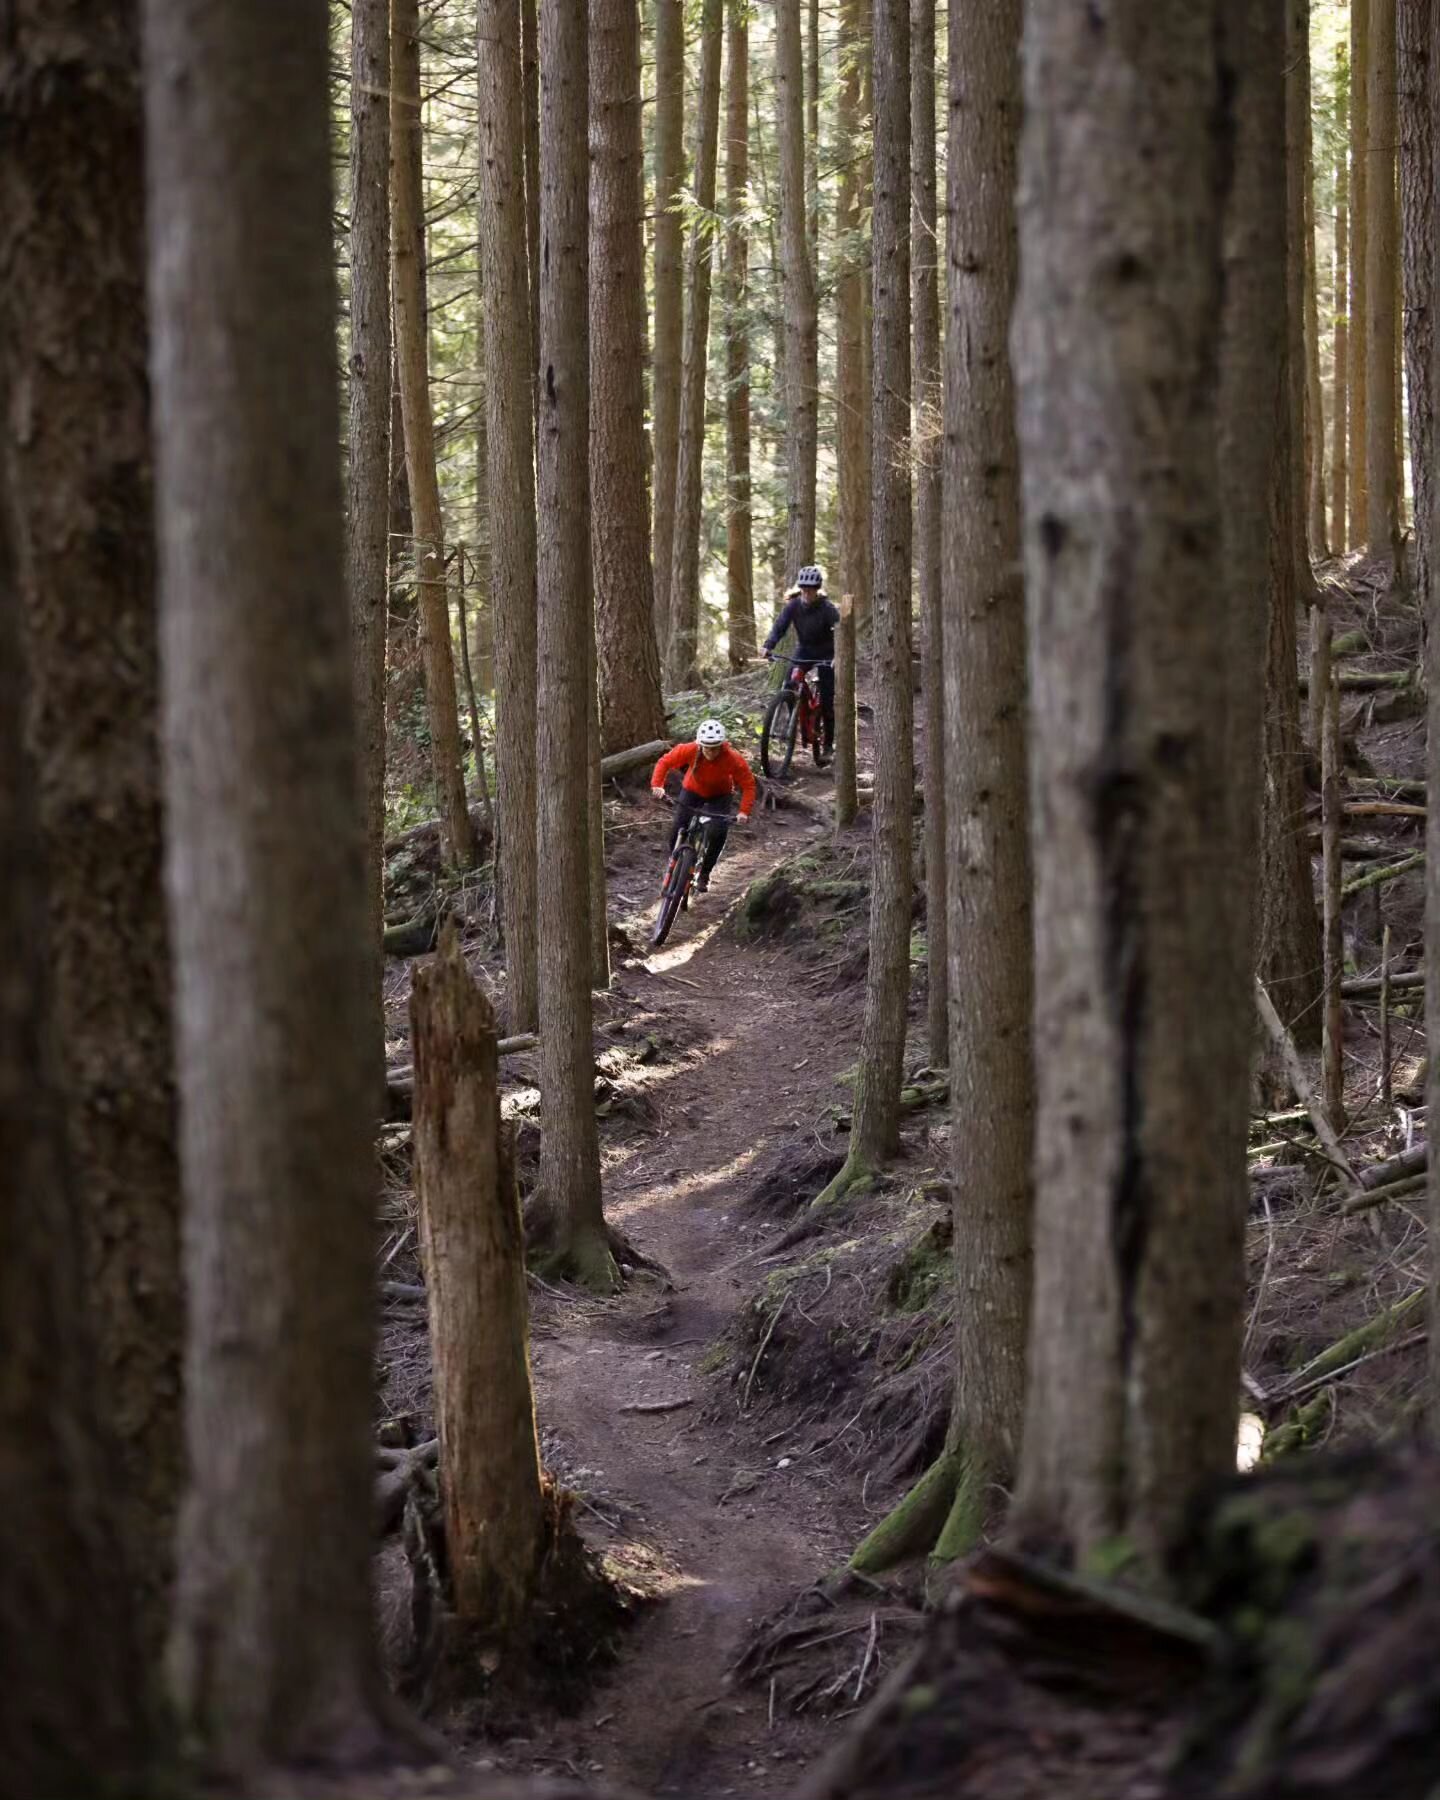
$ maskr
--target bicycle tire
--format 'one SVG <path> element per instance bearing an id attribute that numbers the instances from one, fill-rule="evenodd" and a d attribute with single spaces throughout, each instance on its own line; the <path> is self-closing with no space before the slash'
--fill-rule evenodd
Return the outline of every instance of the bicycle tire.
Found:
<path id="1" fill-rule="evenodd" d="M 761 760 L 763 772 L 768 779 L 781 779 L 788 772 L 794 752 L 795 731 L 798 725 L 798 711 L 793 693 L 783 689 L 769 702 L 762 727 L 761 740 Z"/>
<path id="2" fill-rule="evenodd" d="M 662 894 L 660 905 L 650 939 L 652 948 L 660 948 L 665 942 L 688 891 L 695 861 L 695 850 L 689 845 L 684 845 L 678 853 L 671 878 Z"/>

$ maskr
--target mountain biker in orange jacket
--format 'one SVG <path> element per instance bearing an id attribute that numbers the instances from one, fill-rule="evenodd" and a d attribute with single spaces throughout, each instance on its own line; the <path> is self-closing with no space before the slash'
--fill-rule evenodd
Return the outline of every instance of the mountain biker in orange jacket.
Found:
<path id="1" fill-rule="evenodd" d="M 678 745 L 659 758 L 651 775 L 652 795 L 662 801 L 665 796 L 664 782 L 670 773 L 686 768 L 668 849 L 672 852 L 696 812 L 728 811 L 729 798 L 738 789 L 740 797 L 739 822 L 748 822 L 756 797 L 756 780 L 745 757 L 729 746 L 724 725 L 717 719 L 707 719 L 699 726 L 696 740 Z M 694 891 L 707 892 L 710 875 L 728 837 L 729 823 L 715 823 L 707 829 L 706 845 Z"/>

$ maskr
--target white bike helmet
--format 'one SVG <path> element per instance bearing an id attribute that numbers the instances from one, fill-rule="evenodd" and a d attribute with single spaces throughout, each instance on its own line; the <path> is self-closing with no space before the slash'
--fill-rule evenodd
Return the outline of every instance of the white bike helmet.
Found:
<path id="1" fill-rule="evenodd" d="M 697 743 L 703 747 L 722 745 L 727 742 L 727 732 L 721 720 L 712 718 L 701 722 L 697 732 Z"/>
<path id="2" fill-rule="evenodd" d="M 824 577 L 823 570 L 817 565 L 806 565 L 800 569 L 796 578 L 796 585 L 800 588 L 822 588 L 824 584 Z"/>

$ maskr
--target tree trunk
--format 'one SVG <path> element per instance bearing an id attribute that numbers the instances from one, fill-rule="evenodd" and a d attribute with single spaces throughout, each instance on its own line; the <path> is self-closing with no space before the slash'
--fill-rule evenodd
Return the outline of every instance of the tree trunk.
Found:
<path id="1" fill-rule="evenodd" d="M 818 332 L 815 278 L 808 245 L 805 181 L 804 86 L 800 0 L 776 0 L 775 13 L 777 127 L 780 151 L 780 210 L 785 318 L 787 536 L 786 541 L 787 581 L 815 555 L 818 377 Z"/>
<path id="2" fill-rule="evenodd" d="M 539 1456 L 530 1368 L 524 1241 L 507 1129 L 501 1123 L 494 1017 L 451 934 L 437 956 L 418 970 L 410 1004 L 415 1073 L 413 1118 L 419 1231 L 428 1303 L 447 1556 L 453 1601 L 457 1616 L 502 1646 L 525 1619 L 550 1531 Z"/>
<path id="3" fill-rule="evenodd" d="M 537 0 L 521 0 L 520 13 L 521 72 L 523 117 L 525 233 L 530 332 L 528 374 L 532 413 L 532 447 L 538 430 L 540 331 L 539 298 L 540 272 L 540 195 L 539 128 L 540 84 Z"/>
<path id="4" fill-rule="evenodd" d="M 1402 217 L 1403 337 L 1409 413 L 1410 463 L 1414 510 L 1414 572 L 1416 593 L 1423 598 L 1428 588 L 1433 439 L 1431 387 L 1432 321 L 1435 243 L 1434 91 L 1433 40 L 1436 18 L 1433 0 L 1398 0 L 1397 25 L 1398 34 L 1399 178 Z"/>
<path id="5" fill-rule="evenodd" d="M 653 362 L 652 366 L 653 548 L 656 635 L 662 664 L 667 656 L 670 626 L 670 596 L 681 397 L 681 364 L 683 317 L 682 218 L 679 210 L 684 189 L 685 155 L 683 135 L 685 57 L 683 0 L 655 0 L 656 103 L 654 136 L 655 182 Z"/>
<path id="6" fill-rule="evenodd" d="M 868 13 L 861 0 L 843 0 L 841 18 L 841 76 L 837 102 L 840 169 L 836 223 L 840 269 L 837 280 L 837 378 L 836 425 L 838 591 L 852 595 L 860 621 L 869 617 L 871 579 L 870 506 L 871 492 L 869 398 L 866 351 L 868 269 L 862 230 L 860 159 L 864 137 L 861 103 L 863 39 L 868 27 Z"/>
<path id="7" fill-rule="evenodd" d="M 1287 351 L 1292 419 L 1289 440 L 1293 452 L 1290 471 L 1293 494 L 1288 515 L 1300 602 L 1307 605 L 1315 590 L 1309 538 L 1309 456 L 1311 435 L 1307 397 L 1306 315 L 1307 311 L 1307 150 L 1310 128 L 1308 17 L 1310 0 L 1285 0 L 1293 49 L 1286 66 L 1286 128 L 1285 161 L 1288 189 L 1287 244 L 1287 309 L 1289 328 Z"/>
<path id="8" fill-rule="evenodd" d="M 912 897 L 913 709 L 911 678 L 911 594 L 912 534 L 909 450 L 910 344 L 910 0 L 875 0 L 874 19 L 875 142 L 873 386 L 874 476 L 873 521 L 875 582 L 872 623 L 875 751 L 874 852 L 867 980 L 850 1151 L 839 1184 L 856 1180 L 897 1152 L 909 982 L 909 940 Z"/>
<path id="9" fill-rule="evenodd" d="M 744 214 L 748 201 L 748 0 L 729 0 L 725 189 L 726 231 L 722 269 L 726 330 L 726 390 L 728 655 L 731 668 L 739 671 L 757 652 L 754 600 L 754 560 L 752 538 L 750 443 L 750 360 L 748 252 L 749 229 Z"/>
<path id="10" fill-rule="evenodd" d="M 36 808 L 38 773 L 25 753 L 20 553 L 9 533 L 24 508 L 14 457 L 0 461 L 0 867 L 0 931 L 7 949 L 7 973 L 0 990 L 0 1308 L 5 1330 L 5 1377 L 0 1392 L 0 1598 L 0 1741 L 5 1745 L 4 1793 L 13 1797 L 96 1793 L 131 1785 L 148 1747 L 141 1627 L 124 1551 L 111 1509 L 117 1485 L 128 1480 L 101 1429 L 87 1293 L 85 1208 L 71 1181 L 65 1111 L 51 1054 L 58 1032 L 49 980 L 52 950 L 42 872 L 48 850 Z M 32 146 L 45 145 L 48 166 L 54 148 L 30 73 L 46 65 L 36 6 L 16 20 L 0 65 L 0 184 L 7 223 L 19 217 L 10 205 Z M 80 94 L 71 89 L 63 118 L 94 133 L 93 148 L 129 146 L 128 158 L 92 191 L 112 195 L 119 175 L 139 153 L 132 124 L 117 145 L 112 129 L 131 112 L 124 88 L 113 128 L 99 134 L 106 84 L 98 78 Z M 112 32 L 133 64 L 133 14 L 105 6 L 99 28 L 88 26 L 87 45 Z M 0 239 L 6 302 L 16 294 L 7 232 Z M 6 373 L 0 366 L 0 406 L 8 419 Z M 76 163 L 98 185 L 106 165 L 90 166 Z M 131 197 L 121 216 L 133 228 L 137 210 Z M 48 88 L 55 103 L 67 98 L 65 82 Z M 75 73 L 90 60 L 86 55 L 68 63 Z"/>
<path id="11" fill-rule="evenodd" d="M 1350 342 L 1348 467 L 1349 471 L 1349 541 L 1353 549 L 1367 543 L 1368 327 L 1369 145 L 1369 30 L 1370 0 L 1350 0 L 1350 279 L 1349 338 Z"/>
<path id="12" fill-rule="evenodd" d="M 1372 557 L 1395 558 L 1398 550 L 1399 497 L 1397 492 L 1395 447 L 1397 423 L 1395 401 L 1396 333 L 1395 297 L 1398 250 L 1398 214 L 1395 181 L 1397 126 L 1396 97 L 1396 0 L 1369 0 L 1368 121 L 1368 229 L 1366 256 L 1367 330 L 1367 486 L 1366 545 Z"/>
<path id="13" fill-rule="evenodd" d="M 491 600 L 496 642 L 496 766 L 499 879 L 506 959 L 508 1024 L 513 1032 L 534 1029 L 538 1015 L 536 823 L 537 815 L 536 728 L 536 529 L 533 421 L 534 367 L 530 358 L 530 303 L 527 274 L 521 61 L 521 0 L 479 0 L 477 27 L 480 144 L 478 209 L 481 288 L 484 299 L 487 429 L 487 491 L 499 502 L 490 508 Z"/>
<path id="14" fill-rule="evenodd" d="M 547 522 L 538 560 L 539 679 L 537 760 L 547 776 L 539 791 L 540 1082 L 543 1108 L 539 1186 L 554 1213 L 562 1258 L 577 1278 L 590 1285 L 612 1290 L 618 1277 L 604 1233 L 593 1095 L 590 911 L 587 853 L 589 797 L 587 677 L 591 667 L 588 575 L 587 114 L 588 25 L 585 0 L 541 0 L 541 406 L 538 469 L 539 510 Z"/>
<path id="15" fill-rule="evenodd" d="M 1339 716 L 1339 688 L 1332 675 L 1326 686 L 1323 705 L 1322 742 L 1323 940 L 1324 955 L 1323 1064 L 1326 1117 L 1337 1138 L 1345 1132 L 1343 1010 L 1341 987 L 1344 974 L 1341 833 L 1343 819 Z"/>
<path id="16" fill-rule="evenodd" d="M 935 0 L 911 0 L 912 245 L 911 250 L 915 457 L 915 559 L 921 621 L 925 756 L 924 874 L 926 895 L 927 1057 L 933 1067 L 945 1067 L 949 1058 L 946 837 L 946 759 L 944 749 L 944 677 L 941 578 L 941 529 L 943 485 L 935 125 Z"/>
<path id="17" fill-rule="evenodd" d="M 391 0 L 392 76 L 390 89 L 393 205 L 392 243 L 394 312 L 407 474 L 411 504 L 433 774 L 447 860 L 455 867 L 470 868 L 475 860 L 474 836 L 465 795 L 445 568 L 444 529 L 437 475 L 429 382 L 425 290 L 419 27 L 419 0 Z"/>
<path id="18" fill-rule="evenodd" d="M 820 0 L 807 0 L 806 23 L 805 92 L 806 112 L 806 177 L 808 254 L 812 270 L 818 269 L 820 212 L 819 203 L 820 97 L 821 75 L 820 46 Z"/>
<path id="19" fill-rule="evenodd" d="M 1335 132 L 1341 148 L 1335 166 L 1335 196 L 1334 326 L 1333 345 L 1334 383 L 1331 472 L 1332 486 L 1330 540 L 1335 554 L 1342 554 L 1349 547 L 1348 518 L 1348 462 L 1350 347 L 1349 159 L 1348 154 L 1349 114 L 1349 87 L 1348 58 L 1343 46 L 1337 51 Z"/>
<path id="20" fill-rule="evenodd" d="M 1306 387 L 1308 538 L 1313 555 L 1327 555 L 1327 528 L 1324 457 L 1325 441 L 1324 414 L 1320 367 L 1318 269 L 1315 235 L 1315 172 L 1310 60 L 1307 45 L 1303 71 L 1305 80 L 1305 116 L 1303 182 L 1303 240 L 1305 292 L 1304 333 Z M 1306 24 L 1308 33 L 1308 0 Z"/>
<path id="21" fill-rule="evenodd" d="M 945 412 L 944 643 L 945 713 L 943 759 L 950 881 L 950 992 L 966 1000 L 952 1010 L 950 1043 L 955 1264 L 960 1296 L 956 1314 L 957 1379 L 948 1448 L 966 1462 L 951 1525 L 940 1548 L 955 1555 L 988 1511 L 986 1482 L 1010 1483 L 1018 1459 L 1030 1290 L 1034 1073 L 1031 1049 L 1031 874 L 1027 795 L 1027 680 L 1014 387 L 1007 341 L 1017 278 L 1015 195 L 1020 106 L 1021 0 L 1007 0 L 964 24 L 952 14 L 949 55 L 949 267 Z"/>
<path id="22" fill-rule="evenodd" d="M 685 336 L 669 598 L 670 628 L 666 653 L 666 685 L 675 693 L 698 685 L 698 644 L 700 613 L 700 540 L 712 271 L 723 16 L 723 0 L 705 0 L 700 23 L 701 54 L 694 162 L 695 215 L 687 251 Z"/>
<path id="23" fill-rule="evenodd" d="M 1083 1557 L 1123 1535 L 1153 1573 L 1165 1567 L 1198 1490 L 1233 1468 L 1243 1231 L 1225 1181 L 1230 1149 L 1211 1121 L 1231 1103 L 1222 1086 L 1227 1046 L 1250 1019 L 1215 1003 L 1216 976 L 1228 963 L 1223 757 L 1218 714 L 1224 683 L 1216 442 L 1224 115 L 1220 114 L 1216 0 L 1115 0 L 1103 32 L 1067 0 L 1030 0 L 1025 14 L 1019 289 L 1014 344 L 1024 505 L 1033 738 L 1037 1080 L 1036 1271 L 1029 1383 L 1017 1507 L 1022 1531 Z"/>
<path id="24" fill-rule="evenodd" d="M 181 1486 L 180 1379 L 184 1308 L 179 1249 L 180 1188 L 172 1047 L 171 958 L 164 908 L 153 492 L 144 282 L 144 180 L 137 10 L 78 0 L 59 18 L 34 0 L 11 7 L 0 47 L 0 361 L 10 397 L 8 488 L 29 673 L 28 730 L 47 877 L 53 1029 L 81 1229 L 86 1302 L 98 1348 L 99 1402 L 120 1452 L 116 1509 L 143 1653 L 158 1674 L 173 1567 L 173 1533 Z M 6 960 L 24 978 L 21 946 L 11 941 Z M 6 861 L 4 880 L 26 878 L 21 863 Z"/>
<path id="25" fill-rule="evenodd" d="M 180 1718 L 218 1768 L 243 1777 L 260 1765 L 323 1764 L 383 1750 L 387 1707 L 375 1661 L 370 1597 L 375 1177 L 364 861 L 344 572 L 328 118 L 329 10 L 317 0 L 280 9 L 215 7 L 209 0 L 146 0 L 146 79 L 166 783 L 191 1310 L 185 1375 L 189 1485 L 180 1535 L 171 1663 Z"/>
<path id="26" fill-rule="evenodd" d="M 645 428 L 645 283 L 643 229 L 644 190 L 640 104 L 640 39 L 637 0 L 591 0 L 590 119 L 591 161 L 589 317 L 592 371 L 590 444 L 591 530 L 602 747 L 611 752 L 665 733 L 659 654 L 655 638 Z"/>
<path id="27" fill-rule="evenodd" d="M 840 620 L 836 633 L 835 751 L 834 755 L 835 819 L 837 830 L 842 830 L 854 823 L 858 812 L 857 768 L 856 667 L 856 613 L 853 598 L 845 594 L 839 602 Z"/>
<path id="28" fill-rule="evenodd" d="M 351 0 L 349 437 L 346 569 L 352 619 L 357 731 L 367 847 L 371 1015 L 369 1037 L 375 1062 L 377 1108 L 384 1096 L 383 932 L 386 610 L 388 571 L 390 416 L 389 162 L 390 17 L 388 0 Z"/>

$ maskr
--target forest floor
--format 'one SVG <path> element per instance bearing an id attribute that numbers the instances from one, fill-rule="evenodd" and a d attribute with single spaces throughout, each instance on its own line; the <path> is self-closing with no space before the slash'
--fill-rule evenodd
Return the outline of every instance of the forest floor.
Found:
<path id="1" fill-rule="evenodd" d="M 1035 1596 L 1013 1567 L 945 1583 L 948 1605 L 926 1615 L 922 1578 L 912 1571 L 846 1591 L 828 1579 L 939 1448 L 950 1396 L 948 1105 L 923 1068 L 923 900 L 917 896 L 905 1151 L 876 1189 L 819 1212 L 808 1204 L 841 1162 L 863 991 L 869 848 L 865 822 L 838 841 L 828 825 L 830 779 L 805 770 L 788 804 L 733 832 L 709 896 L 679 922 L 662 952 L 645 952 L 670 817 L 635 783 L 607 802 L 607 866 L 617 945 L 611 989 L 596 998 L 597 1094 L 607 1215 L 664 1274 L 638 1268 L 613 1302 L 540 1286 L 532 1290 L 533 1364 L 545 1463 L 575 1494 L 585 1539 L 646 1603 L 577 1712 L 449 1725 L 466 1768 L 573 1780 L 650 1796 L 821 1794 L 814 1769 L 840 1746 L 858 1746 L 832 1792 L 1000 1800 L 1163 1800 L 1220 1788 L 1174 1777 L 1197 1681 L 1182 1669 L 1182 1697 L 1141 1691 L 1132 1644 L 1113 1687 L 1085 1693 L 1117 1624 L 1102 1608 L 1087 1625 L 1078 1665 L 1056 1637 L 1017 1635 L 1002 1595 Z M 1412 1442 L 1424 1383 L 1423 1335 L 1407 1320 L 1306 1382 L 1313 1358 L 1422 1289 L 1427 1265 L 1421 1195 L 1347 1217 L 1304 1121 L 1277 1094 L 1253 1127 L 1246 1383 L 1263 1429 L 1298 1423 L 1295 1445 L 1363 1452 Z M 1424 1137 L 1422 1006 L 1413 991 L 1392 1007 L 1388 1102 L 1373 995 L 1346 1005 L 1348 1152 L 1362 1166 Z M 1424 776 L 1423 697 L 1410 686 L 1346 692 L 1343 723 L 1349 792 L 1359 802 Z M 1399 673 L 1418 659 L 1418 619 L 1373 568 L 1333 563 L 1324 573 L 1336 630 L 1361 634 L 1342 662 L 1354 675 Z M 1418 867 L 1346 902 L 1347 975 L 1373 976 L 1388 923 L 1393 968 L 1413 970 L 1422 958 L 1423 870 Z M 416 1437 L 430 1434 L 429 1358 L 422 1318 L 399 1306 L 386 1321 L 381 1413 Z M 1347 878 L 1403 859 L 1423 843 L 1423 821 L 1400 813 L 1347 820 Z M 418 1281 L 403 1126 L 385 1149 L 393 1180 L 388 1275 Z M 533 1169 L 538 1104 L 533 1058 L 507 1058 L 505 1111 L 516 1126 L 522 1179 Z M 392 1636 L 403 1605 L 404 1565 L 393 1538 L 381 1557 L 381 1604 Z M 388 975 L 392 1056 L 404 1060 L 410 963 Z M 895 1679 L 928 1696 L 934 1724 L 895 1711 Z M 841 1725 L 889 1682 L 892 1700 L 865 1712 L 867 1738 L 850 1741 Z M 482 927 L 472 934 L 476 970 L 497 970 Z"/>

